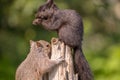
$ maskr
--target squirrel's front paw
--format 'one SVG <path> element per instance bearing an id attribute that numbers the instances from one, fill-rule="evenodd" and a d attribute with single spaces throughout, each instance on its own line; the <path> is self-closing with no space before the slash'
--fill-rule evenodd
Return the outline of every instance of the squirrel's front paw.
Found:
<path id="1" fill-rule="evenodd" d="M 58 64 L 64 62 L 65 60 L 63 56 L 59 57 L 57 60 Z"/>

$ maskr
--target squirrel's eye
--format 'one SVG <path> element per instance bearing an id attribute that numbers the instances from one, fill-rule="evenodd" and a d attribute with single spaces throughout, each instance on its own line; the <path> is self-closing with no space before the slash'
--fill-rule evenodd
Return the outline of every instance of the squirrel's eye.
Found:
<path id="1" fill-rule="evenodd" d="M 42 16 L 40 17 L 36 17 L 40 19 L 47 20 L 49 18 L 46 16 Z"/>
<path id="2" fill-rule="evenodd" d="M 44 17 L 44 20 L 47 20 L 48 18 L 49 17 Z"/>
<path id="3" fill-rule="evenodd" d="M 50 47 L 49 43 L 47 46 L 46 44 L 46 47 Z"/>

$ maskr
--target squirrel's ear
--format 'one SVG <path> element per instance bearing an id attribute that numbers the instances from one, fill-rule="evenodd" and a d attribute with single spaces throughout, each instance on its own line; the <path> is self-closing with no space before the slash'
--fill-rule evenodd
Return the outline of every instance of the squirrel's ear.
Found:
<path id="1" fill-rule="evenodd" d="M 54 2 L 52 1 L 54 0 L 47 0 L 47 7 L 50 8 L 51 8 Z"/>
<path id="2" fill-rule="evenodd" d="M 47 3 L 53 3 L 53 0 L 47 0 Z"/>
<path id="3" fill-rule="evenodd" d="M 30 45 L 31 45 L 35 42 L 33 40 L 30 40 Z"/>
<path id="4" fill-rule="evenodd" d="M 42 47 L 43 49 L 43 45 L 38 41 L 36 42 L 37 46 L 38 47 Z"/>
<path id="5" fill-rule="evenodd" d="M 56 4 L 53 4 L 51 7 L 52 9 L 57 10 L 58 8 Z"/>

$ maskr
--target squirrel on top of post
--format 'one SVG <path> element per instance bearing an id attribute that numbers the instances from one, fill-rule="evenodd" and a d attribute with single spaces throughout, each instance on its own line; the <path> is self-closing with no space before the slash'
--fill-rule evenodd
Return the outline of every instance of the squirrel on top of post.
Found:
<path id="1" fill-rule="evenodd" d="M 45 29 L 55 31 L 58 33 L 59 40 L 63 41 L 64 43 L 68 45 L 72 48 L 73 48 L 74 52 L 74 57 L 75 69 L 75 73 L 78 73 L 78 79 L 81 80 L 93 80 L 92 72 L 91 71 L 88 63 L 82 51 L 82 47 L 83 33 L 83 24 L 81 16 L 74 10 L 68 9 L 62 10 L 58 8 L 56 4 L 55 4 L 53 0 L 47 0 L 47 2 L 43 5 L 40 6 L 35 16 L 35 18 L 33 22 L 34 25 L 40 25 L 42 24 Z"/>

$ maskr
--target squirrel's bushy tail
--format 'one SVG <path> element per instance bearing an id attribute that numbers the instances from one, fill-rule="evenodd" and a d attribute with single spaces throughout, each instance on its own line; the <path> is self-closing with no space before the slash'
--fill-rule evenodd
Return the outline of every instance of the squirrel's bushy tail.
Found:
<path id="1" fill-rule="evenodd" d="M 83 53 L 81 48 L 74 48 L 74 54 L 75 68 L 75 72 L 78 73 L 78 80 L 93 80 L 93 76 L 88 63 Z"/>

